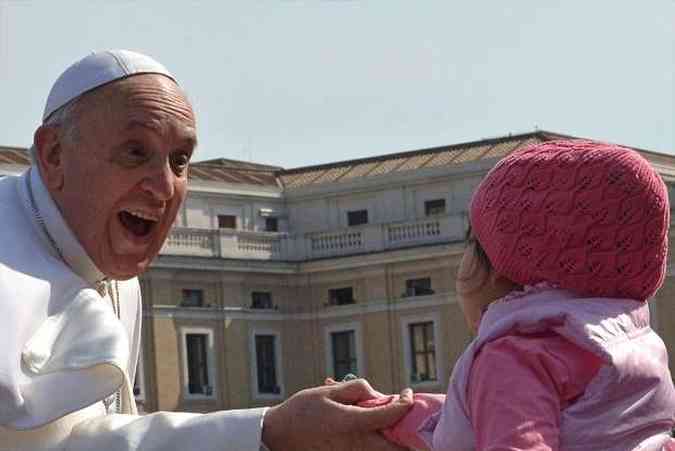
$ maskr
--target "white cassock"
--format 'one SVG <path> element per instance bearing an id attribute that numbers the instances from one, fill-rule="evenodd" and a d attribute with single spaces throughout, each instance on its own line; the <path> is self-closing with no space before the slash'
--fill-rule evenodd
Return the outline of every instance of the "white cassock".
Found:
<path id="1" fill-rule="evenodd" d="M 260 436 L 265 408 L 228 411 L 205 414 L 161 412 L 143 416 L 137 415 L 129 374 L 134 376 L 139 353 L 141 318 L 141 295 L 137 279 L 110 283 L 103 296 L 97 291 L 104 277 L 93 263 L 68 227 L 41 180 L 37 169 L 33 168 L 22 176 L 0 178 L 0 450 L 36 451 L 41 450 L 94 451 L 151 450 L 256 451 L 263 449 Z"/>

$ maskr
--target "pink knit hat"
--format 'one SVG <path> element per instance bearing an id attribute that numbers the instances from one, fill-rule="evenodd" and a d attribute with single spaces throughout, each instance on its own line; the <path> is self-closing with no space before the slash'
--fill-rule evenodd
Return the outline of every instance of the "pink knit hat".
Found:
<path id="1" fill-rule="evenodd" d="M 652 296 L 661 285 L 665 275 L 668 244 L 669 206 L 666 185 L 646 160 L 635 151 L 615 145 L 582 140 L 562 140 L 533 145 L 511 154 L 499 162 L 487 175 L 476 190 L 470 205 L 470 219 L 474 233 L 496 271 L 517 283 L 525 285 L 546 281 L 587 296 L 617 297 L 645 300 Z"/>

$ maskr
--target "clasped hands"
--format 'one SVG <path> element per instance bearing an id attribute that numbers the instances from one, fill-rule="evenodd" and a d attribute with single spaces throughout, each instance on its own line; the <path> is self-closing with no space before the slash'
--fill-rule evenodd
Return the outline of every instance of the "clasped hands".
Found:
<path id="1" fill-rule="evenodd" d="M 364 378 L 339 383 L 329 378 L 324 386 L 316 387 L 299 391 L 284 402 L 269 409 L 265 415 L 262 436 L 262 440 L 270 451 L 404 451 L 402 448 L 387 441 L 377 431 L 395 424 L 413 406 L 413 392 L 408 388 L 403 390 L 398 399 L 381 406 L 367 408 L 356 406 L 357 403 L 385 396 L 372 388 Z"/>

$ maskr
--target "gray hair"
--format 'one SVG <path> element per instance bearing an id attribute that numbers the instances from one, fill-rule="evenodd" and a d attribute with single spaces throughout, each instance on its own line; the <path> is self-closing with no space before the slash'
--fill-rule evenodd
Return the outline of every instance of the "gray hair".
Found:
<path id="1" fill-rule="evenodd" d="M 56 127 L 60 128 L 60 138 L 66 141 L 72 143 L 76 141 L 78 136 L 77 117 L 78 119 L 78 108 L 81 98 L 77 98 L 57 109 L 44 120 L 41 127 Z M 34 142 L 29 149 L 29 154 L 31 165 L 37 166 L 37 150 Z"/>

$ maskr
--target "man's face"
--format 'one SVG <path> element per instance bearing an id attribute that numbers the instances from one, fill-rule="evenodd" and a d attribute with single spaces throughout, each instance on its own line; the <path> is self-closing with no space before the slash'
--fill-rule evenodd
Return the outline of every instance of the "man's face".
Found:
<path id="1" fill-rule="evenodd" d="M 194 114 L 188 101 L 174 82 L 160 75 L 146 74 L 115 82 L 100 89 L 107 90 L 103 94 L 93 93 L 92 105 L 85 104 L 77 115 L 78 132 L 72 142 L 61 141 L 62 186 L 56 188 L 51 183 L 50 190 L 70 227 L 99 270 L 109 277 L 123 279 L 134 277 L 145 270 L 161 248 L 173 223 L 187 192 L 188 164 L 196 144 Z"/>

